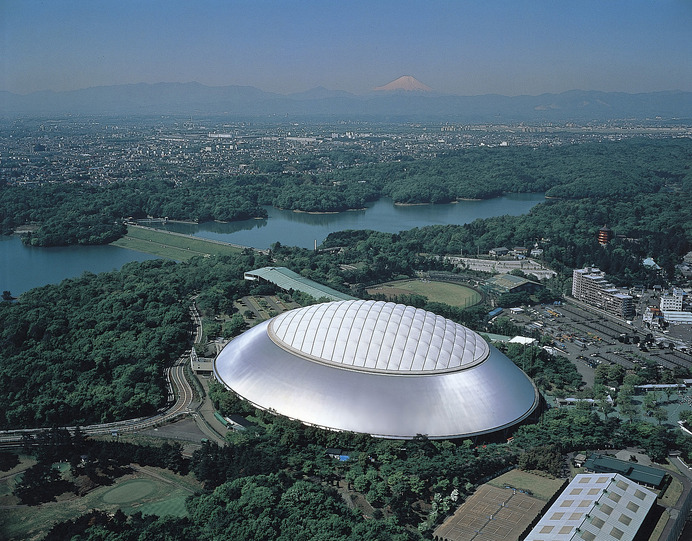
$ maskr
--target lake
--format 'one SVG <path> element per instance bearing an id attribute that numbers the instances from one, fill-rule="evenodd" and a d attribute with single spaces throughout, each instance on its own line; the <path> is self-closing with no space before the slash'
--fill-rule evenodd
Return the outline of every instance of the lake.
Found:
<path id="1" fill-rule="evenodd" d="M 478 201 L 461 201 L 454 204 L 398 206 L 393 205 L 390 199 L 382 198 L 364 210 L 330 214 L 307 214 L 267 207 L 269 218 L 260 220 L 247 220 L 229 223 L 210 222 L 199 224 L 155 222 L 149 225 L 170 231 L 189 234 L 210 239 L 263 249 L 278 241 L 283 245 L 313 248 L 316 240 L 319 246 L 331 232 L 353 229 L 370 229 L 383 232 L 397 233 L 403 230 L 432 225 L 465 224 L 477 219 L 503 215 L 518 215 L 525 214 L 538 203 L 545 201 L 544 194 L 513 194 L 494 199 Z"/>
<path id="2" fill-rule="evenodd" d="M 525 214 L 535 205 L 545 200 L 543 194 L 512 194 L 503 197 L 480 201 L 462 201 L 454 204 L 436 205 L 394 206 L 390 199 L 380 199 L 364 210 L 332 214 L 316 214 L 298 213 L 267 207 L 269 219 L 224 223 L 185 224 L 181 223 L 150 224 L 172 231 L 263 249 L 278 241 L 284 245 L 312 248 L 315 242 L 319 245 L 329 233 L 349 229 L 368 229 L 393 233 L 409 229 L 431 225 L 464 224 L 478 219 L 508 214 L 515 215 Z M 18 236 L 0 237 L 0 291 L 9 290 L 15 296 L 33 288 L 79 276 L 86 271 L 95 273 L 119 269 L 127 262 L 154 259 L 154 256 L 111 246 L 78 246 L 47 248 L 35 248 L 24 246 Z"/>
<path id="3" fill-rule="evenodd" d="M 120 269 L 126 263 L 133 261 L 142 261 L 155 258 L 155 256 L 111 246 L 79 246 L 40 248 L 24 246 L 18 234 L 10 236 L 0 236 L 0 292 L 8 290 L 16 296 L 30 289 L 52 283 L 58 283 L 64 279 L 77 277 L 86 271 L 96 273 Z"/>

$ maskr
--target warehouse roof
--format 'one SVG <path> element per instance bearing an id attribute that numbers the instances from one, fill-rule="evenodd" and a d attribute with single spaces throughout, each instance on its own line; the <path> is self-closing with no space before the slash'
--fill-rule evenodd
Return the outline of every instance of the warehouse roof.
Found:
<path id="1" fill-rule="evenodd" d="M 320 299 L 325 298 L 332 301 L 339 300 L 350 300 L 355 299 L 355 297 L 345 294 L 326 286 L 304 277 L 297 273 L 285 267 L 264 267 L 254 270 L 245 272 L 244 277 L 247 280 L 263 280 L 274 284 L 285 291 L 293 290 L 300 291 L 309 295 L 316 299 Z"/>
<path id="2" fill-rule="evenodd" d="M 584 539 L 588 541 L 630 541 L 634 539 L 646 516 L 656 500 L 656 494 L 618 474 L 579 474 L 574 478 L 527 536 L 525 541 L 570 541 L 574 539 Z"/>
<path id="3" fill-rule="evenodd" d="M 662 482 L 665 476 L 664 471 L 637 463 L 624 461 L 610 456 L 598 454 L 594 454 L 585 462 L 584 467 L 588 470 L 601 473 L 606 472 L 618 473 L 636 482 L 651 486 L 658 487 Z"/>

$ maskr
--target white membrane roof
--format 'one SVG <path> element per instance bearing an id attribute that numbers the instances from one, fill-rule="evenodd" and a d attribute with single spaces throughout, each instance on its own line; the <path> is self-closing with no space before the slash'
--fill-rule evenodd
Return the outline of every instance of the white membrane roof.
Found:
<path id="1" fill-rule="evenodd" d="M 338 301 L 293 310 L 257 325 L 230 342 L 215 359 L 214 370 L 217 379 L 239 396 L 258 407 L 313 425 L 329 429 L 365 433 L 380 437 L 408 439 L 420 434 L 435 439 L 466 437 L 494 432 L 512 426 L 529 416 L 538 407 L 539 395 L 531 380 L 508 358 L 471 330 L 432 313 L 397 304 L 371 301 Z"/>
<path id="2" fill-rule="evenodd" d="M 434 372 L 469 367 L 485 359 L 489 352 L 488 344 L 476 333 L 443 317 L 421 309 L 389 302 L 356 300 L 319 304 L 286 312 L 274 318 L 269 325 L 269 336 L 279 346 L 305 358 L 346 368 L 405 373 L 418 372 Z"/>

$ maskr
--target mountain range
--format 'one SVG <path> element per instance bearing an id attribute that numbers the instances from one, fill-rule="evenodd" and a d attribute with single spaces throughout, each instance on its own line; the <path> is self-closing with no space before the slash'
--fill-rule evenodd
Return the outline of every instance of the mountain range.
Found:
<path id="1" fill-rule="evenodd" d="M 473 96 L 448 95 L 435 92 L 412 76 L 404 76 L 367 94 L 359 95 L 320 87 L 304 92 L 286 95 L 268 92 L 249 86 L 207 86 L 196 82 L 116 85 L 61 92 L 45 91 L 22 95 L 0 90 L 0 116 L 9 117 L 77 114 L 82 115 L 223 115 L 257 117 L 273 115 L 367 118 L 409 119 L 413 120 L 432 119 L 457 122 L 576 121 L 599 121 L 615 119 L 692 119 L 692 92 L 673 91 L 633 94 L 627 93 L 573 90 L 557 94 L 525 95 L 512 97 L 493 94 Z"/>

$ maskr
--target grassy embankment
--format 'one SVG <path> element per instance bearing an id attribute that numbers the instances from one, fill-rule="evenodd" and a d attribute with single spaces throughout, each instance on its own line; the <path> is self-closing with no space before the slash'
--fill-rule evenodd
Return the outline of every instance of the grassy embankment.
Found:
<path id="1" fill-rule="evenodd" d="M 113 242 L 112 245 L 179 261 L 185 261 L 196 256 L 221 255 L 233 255 L 241 253 L 242 249 L 234 246 L 187 235 L 135 226 L 128 226 L 128 232 L 126 236 Z"/>
<path id="2" fill-rule="evenodd" d="M 380 284 L 368 289 L 368 293 L 373 294 L 382 293 L 388 298 L 393 298 L 399 295 L 406 295 L 415 294 L 427 297 L 430 302 L 437 302 L 444 303 L 449 305 L 463 308 L 475 305 L 482 300 L 481 294 L 473 289 L 459 284 L 444 282 L 413 280 L 401 280 Z"/>

